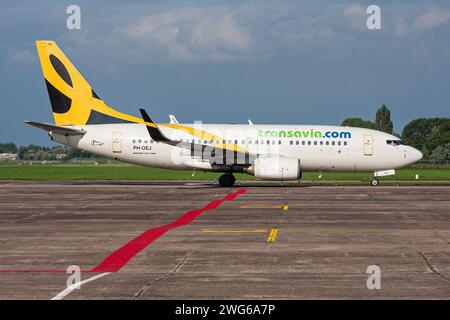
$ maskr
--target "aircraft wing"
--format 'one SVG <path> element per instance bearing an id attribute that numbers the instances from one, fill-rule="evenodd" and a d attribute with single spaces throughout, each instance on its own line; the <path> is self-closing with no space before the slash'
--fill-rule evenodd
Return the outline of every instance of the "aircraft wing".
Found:
<path id="1" fill-rule="evenodd" d="M 47 131 L 65 135 L 84 135 L 87 131 L 83 130 L 72 128 L 50 124 L 32 121 L 24 121 L 24 123 L 28 124 L 33 126 Z"/>
<path id="2" fill-rule="evenodd" d="M 257 155 L 248 152 L 244 150 L 239 150 L 235 147 L 231 149 L 218 146 L 209 145 L 173 140 L 164 135 L 164 134 L 150 117 L 144 109 L 140 109 L 143 119 L 146 123 L 146 127 L 151 138 L 155 141 L 186 149 L 191 150 L 191 157 L 201 157 L 201 159 L 209 161 L 211 164 L 231 166 L 241 165 L 246 166 L 250 165 L 257 157 Z M 153 124 L 149 126 L 147 123 Z"/>

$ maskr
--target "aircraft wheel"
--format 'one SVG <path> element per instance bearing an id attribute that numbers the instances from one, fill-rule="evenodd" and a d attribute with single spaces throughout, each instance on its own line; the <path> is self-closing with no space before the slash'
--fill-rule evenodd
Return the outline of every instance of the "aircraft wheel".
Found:
<path id="1" fill-rule="evenodd" d="M 374 186 L 375 187 L 379 185 L 379 180 L 375 177 L 373 177 L 370 182 L 371 186 Z"/>
<path id="2" fill-rule="evenodd" d="M 225 174 L 221 176 L 218 181 L 219 181 L 219 185 L 222 187 L 232 187 L 234 184 L 236 180 L 234 176 L 231 174 Z"/>

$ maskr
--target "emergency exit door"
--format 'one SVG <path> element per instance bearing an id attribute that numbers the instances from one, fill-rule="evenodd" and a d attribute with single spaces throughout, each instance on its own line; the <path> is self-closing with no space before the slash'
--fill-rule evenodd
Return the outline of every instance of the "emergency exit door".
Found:
<path id="1" fill-rule="evenodd" d="M 373 136 L 371 135 L 365 135 L 364 138 L 364 155 L 367 156 L 372 156 L 373 154 Z"/>
<path id="2" fill-rule="evenodd" d="M 112 152 L 115 153 L 122 153 L 122 134 L 119 132 L 113 132 L 112 139 Z"/>

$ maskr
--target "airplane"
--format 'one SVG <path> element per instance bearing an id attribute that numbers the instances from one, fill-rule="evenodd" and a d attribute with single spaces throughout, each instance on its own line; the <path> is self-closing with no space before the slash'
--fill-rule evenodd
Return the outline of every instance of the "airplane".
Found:
<path id="1" fill-rule="evenodd" d="M 179 123 L 176 117 L 174 116 L 176 115 L 169 115 L 169 123 L 172 124 L 179 124 Z"/>
<path id="2" fill-rule="evenodd" d="M 395 169 L 407 166 L 420 160 L 423 154 L 412 146 L 406 146 L 397 136 L 370 129 L 343 126 L 311 125 L 242 124 L 204 124 L 195 122 L 191 124 L 169 123 L 156 123 L 144 109 L 140 109 L 140 117 L 122 113 L 110 107 L 96 93 L 54 41 L 41 40 L 35 42 L 54 117 L 54 124 L 29 121 L 25 123 L 47 131 L 51 140 L 104 157 L 139 165 L 158 168 L 219 172 L 223 173 L 218 180 L 220 187 L 232 187 L 236 180 L 234 174 L 239 173 L 249 174 L 260 180 L 285 181 L 300 181 L 303 172 L 369 172 L 374 174 L 369 184 L 377 186 L 381 177 L 395 174 Z"/>

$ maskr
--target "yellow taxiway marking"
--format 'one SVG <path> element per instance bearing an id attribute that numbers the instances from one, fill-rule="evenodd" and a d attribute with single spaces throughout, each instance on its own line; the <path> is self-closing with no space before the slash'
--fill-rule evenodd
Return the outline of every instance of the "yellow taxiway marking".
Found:
<path id="1" fill-rule="evenodd" d="M 269 237 L 268 236 L 267 242 L 274 242 L 277 235 L 278 229 L 276 228 L 272 228 L 270 232 Z"/>
<path id="2" fill-rule="evenodd" d="M 249 209 L 265 209 L 270 208 L 281 209 L 284 207 L 281 205 L 271 205 L 273 206 L 267 205 L 243 205 L 245 206 L 240 206 L 240 208 Z"/>
<path id="3" fill-rule="evenodd" d="M 265 229 L 202 229 L 202 232 L 211 233 L 264 233 L 269 232 Z"/>
<path id="4" fill-rule="evenodd" d="M 281 209 L 284 211 L 288 211 L 288 203 L 281 205 L 244 205 L 240 206 L 240 208 L 245 209 Z"/>

